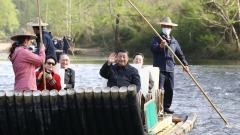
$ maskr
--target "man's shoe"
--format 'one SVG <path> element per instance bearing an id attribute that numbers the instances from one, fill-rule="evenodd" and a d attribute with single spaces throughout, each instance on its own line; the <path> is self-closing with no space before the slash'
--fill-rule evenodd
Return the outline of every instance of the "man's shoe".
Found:
<path id="1" fill-rule="evenodd" d="M 173 111 L 168 108 L 164 108 L 164 112 L 169 114 L 173 114 L 175 112 Z"/>

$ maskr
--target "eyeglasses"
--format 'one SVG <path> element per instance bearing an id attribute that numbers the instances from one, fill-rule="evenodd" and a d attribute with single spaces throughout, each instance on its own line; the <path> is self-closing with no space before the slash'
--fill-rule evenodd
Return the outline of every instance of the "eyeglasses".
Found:
<path id="1" fill-rule="evenodd" d="M 51 62 L 45 62 L 49 65 L 53 65 L 54 67 L 55 63 Z"/>

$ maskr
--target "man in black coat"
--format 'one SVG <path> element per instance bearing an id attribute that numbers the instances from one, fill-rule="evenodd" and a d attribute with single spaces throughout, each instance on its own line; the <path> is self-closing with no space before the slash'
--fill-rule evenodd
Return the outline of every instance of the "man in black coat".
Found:
<path id="1" fill-rule="evenodd" d="M 109 57 L 107 63 L 106 61 L 100 70 L 100 74 L 103 78 L 108 79 L 107 85 L 108 87 L 119 86 L 117 87 L 127 86 L 127 87 L 131 84 L 135 84 L 137 88 L 137 90 L 138 92 L 141 88 L 140 77 L 137 69 L 128 64 L 129 57 L 128 55 L 128 51 L 124 49 L 120 49 L 117 53 L 118 54 L 112 53 L 111 53 Z M 112 64 L 115 63 L 116 61 L 116 64 Z"/>

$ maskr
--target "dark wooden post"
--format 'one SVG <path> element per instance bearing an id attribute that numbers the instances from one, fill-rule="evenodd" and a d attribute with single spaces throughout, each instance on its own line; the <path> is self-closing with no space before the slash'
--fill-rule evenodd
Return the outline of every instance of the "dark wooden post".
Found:
<path id="1" fill-rule="evenodd" d="M 86 111 L 89 124 L 89 128 L 92 129 L 88 132 L 91 132 L 88 134 L 94 135 L 98 135 L 99 131 L 98 133 L 98 127 L 96 121 L 95 111 L 94 106 L 93 89 L 92 87 L 88 87 L 85 91 L 85 95 Z"/>
<path id="2" fill-rule="evenodd" d="M 60 115 L 61 121 L 60 119 L 61 126 L 60 126 L 64 132 L 62 133 L 64 134 L 73 135 L 71 122 L 70 122 L 68 109 L 67 102 L 67 97 L 66 93 L 67 94 L 66 90 L 60 90 L 59 93 L 59 107 Z"/>
<path id="3" fill-rule="evenodd" d="M 104 117 L 106 122 L 106 128 L 108 129 L 107 131 L 107 135 L 116 135 L 117 133 L 113 117 L 112 109 L 110 108 L 112 108 L 111 105 L 111 101 L 110 88 L 108 87 L 104 87 L 106 88 L 103 88 L 102 92 L 104 108 L 104 115 L 105 113 Z"/>
<path id="4" fill-rule="evenodd" d="M 79 120 L 78 115 L 77 109 L 76 98 L 75 90 L 71 89 L 68 89 L 67 92 L 67 99 L 69 114 L 70 120 L 72 125 L 73 133 L 75 135 L 81 134 L 82 131 L 80 131 L 81 129 L 79 128 L 80 126 L 79 122 L 81 122 L 77 120 Z"/>
<path id="5" fill-rule="evenodd" d="M 125 131 L 126 135 L 134 135 L 134 131 L 131 119 L 129 104 L 127 96 L 128 92 L 127 91 L 127 87 L 124 86 L 120 88 L 119 91 L 120 99 L 121 111 L 121 115 L 123 120 L 122 120 L 124 124 L 124 128 L 123 128 Z"/>
<path id="6" fill-rule="evenodd" d="M 59 104 L 58 100 L 59 96 L 58 94 L 58 90 L 51 90 L 50 92 L 50 96 L 51 112 L 51 117 L 53 130 L 53 134 L 60 135 L 61 135 L 65 132 L 63 132 L 63 128 L 59 125 L 61 125 L 61 118 L 59 112 L 59 107 L 58 103 Z"/>
<path id="7" fill-rule="evenodd" d="M 106 131 L 109 129 L 106 129 L 104 117 L 103 118 L 104 114 L 102 100 L 102 88 L 100 87 L 96 87 L 94 90 L 93 97 L 94 95 L 94 100 L 95 110 L 97 125 L 99 126 L 98 130 L 99 128 L 99 133 L 97 134 L 102 135 L 106 135 Z"/>
<path id="8" fill-rule="evenodd" d="M 1 90 L 0 93 L 0 134 L 3 135 L 8 135 L 10 134 L 8 122 L 9 121 L 8 119 L 7 112 L 6 99 L 6 95 L 5 91 Z"/>
<path id="9" fill-rule="evenodd" d="M 53 133 L 52 122 L 51 117 L 51 113 L 50 106 L 51 108 L 50 101 L 50 94 L 49 90 L 43 90 L 41 94 L 42 98 L 42 105 L 43 113 L 43 117 L 45 128 L 45 135 L 52 135 Z"/>
<path id="10" fill-rule="evenodd" d="M 126 133 L 124 131 L 123 129 L 123 125 L 121 115 L 121 111 L 119 101 L 119 95 L 118 90 L 120 89 L 116 86 L 115 86 L 111 88 L 111 96 L 112 110 L 114 119 L 116 126 L 116 130 L 117 130 L 116 132 L 120 134 L 118 135 L 122 135 Z"/>
<path id="11" fill-rule="evenodd" d="M 135 134 L 138 135 L 144 135 L 144 128 L 142 123 L 140 111 L 140 107 L 137 101 L 137 90 L 136 85 L 131 85 L 129 86 L 128 87 L 128 98 L 130 105 L 131 116 L 132 122 L 134 129 Z"/>
<path id="12" fill-rule="evenodd" d="M 23 99 L 23 91 L 15 91 L 15 97 L 16 109 L 16 113 L 18 121 L 19 133 L 20 135 L 24 135 L 28 133 L 26 132 L 27 130 L 25 116 L 24 104 Z"/>
<path id="13" fill-rule="evenodd" d="M 84 135 L 88 135 L 89 134 L 88 132 L 90 129 L 87 122 L 87 115 L 85 109 L 86 111 L 85 107 L 86 109 L 85 104 L 85 89 L 83 88 L 78 88 L 80 89 L 76 89 L 76 93 L 77 103 L 78 113 L 80 125 L 80 130 L 82 133 L 80 134 Z"/>
<path id="14" fill-rule="evenodd" d="M 37 90 L 34 90 L 33 93 L 33 104 L 35 105 L 33 105 L 36 122 L 36 125 L 38 128 L 37 127 L 38 131 L 38 135 L 44 135 L 44 124 L 42 111 L 41 100 L 42 102 L 41 97 L 41 91 Z"/>
<path id="15" fill-rule="evenodd" d="M 18 119 L 16 114 L 15 101 L 14 90 L 8 90 L 10 91 L 6 91 L 7 106 L 8 114 L 9 125 L 11 125 L 10 128 L 11 135 L 19 135 L 19 131 L 18 122 L 17 118 Z"/>
<path id="16" fill-rule="evenodd" d="M 37 134 L 37 128 L 40 128 L 35 125 L 36 121 L 34 114 L 33 101 L 33 97 L 32 97 L 33 95 L 32 90 L 27 90 L 25 91 L 24 92 L 24 99 L 25 109 L 26 121 L 28 133 L 30 135 Z"/>

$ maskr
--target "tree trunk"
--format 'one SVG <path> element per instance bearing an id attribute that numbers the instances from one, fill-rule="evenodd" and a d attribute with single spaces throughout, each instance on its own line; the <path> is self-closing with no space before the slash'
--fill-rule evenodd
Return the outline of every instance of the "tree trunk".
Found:
<path id="1" fill-rule="evenodd" d="M 119 41 L 119 19 L 120 15 L 118 14 L 117 13 L 116 21 L 115 34 L 115 42 L 114 47 L 115 45 L 115 50 L 118 50 L 120 48 Z"/>
<path id="2" fill-rule="evenodd" d="M 240 0 L 238 0 L 237 4 L 238 6 L 238 20 L 240 20 Z M 238 22 L 238 26 L 240 27 L 240 22 Z"/>
<path id="3" fill-rule="evenodd" d="M 237 51 L 240 52 L 240 43 L 237 32 L 236 31 L 236 30 L 233 25 L 230 25 L 231 28 L 235 37 L 237 45 Z"/>

